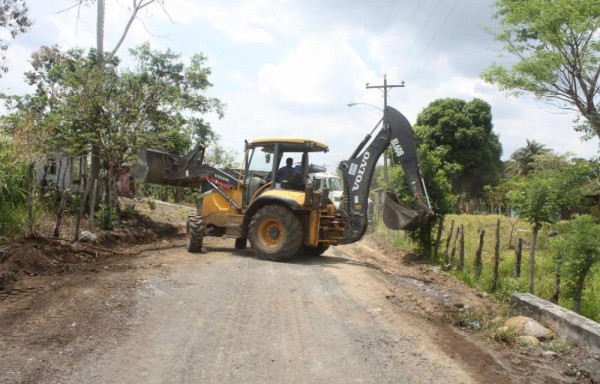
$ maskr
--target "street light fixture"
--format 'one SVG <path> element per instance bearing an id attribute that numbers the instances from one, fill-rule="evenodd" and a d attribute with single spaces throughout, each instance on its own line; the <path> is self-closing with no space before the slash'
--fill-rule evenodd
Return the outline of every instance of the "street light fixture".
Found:
<path id="1" fill-rule="evenodd" d="M 377 109 L 381 111 L 383 111 L 384 110 L 372 104 L 360 102 L 351 102 L 347 104 L 348 107 L 352 107 L 356 105 L 367 105 Z"/>

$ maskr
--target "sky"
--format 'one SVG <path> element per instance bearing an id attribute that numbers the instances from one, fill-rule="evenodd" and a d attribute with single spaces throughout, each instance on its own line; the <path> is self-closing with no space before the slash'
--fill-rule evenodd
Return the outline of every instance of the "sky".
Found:
<path id="1" fill-rule="evenodd" d="M 485 29 L 496 25 L 490 0 L 165 0 L 164 8 L 155 3 L 146 8 L 132 26 L 117 54 L 127 64 L 128 49 L 147 41 L 156 49 L 170 48 L 185 60 L 197 53 L 203 53 L 212 72 L 210 78 L 213 85 L 207 92 L 207 96 L 219 98 L 226 106 L 224 119 L 214 115 L 205 116 L 219 136 L 222 146 L 242 156 L 244 139 L 268 137 L 306 137 L 327 143 L 330 151 L 311 160 L 334 170 L 340 161 L 350 156 L 358 144 L 380 119 L 384 93 L 377 89 L 366 89 L 366 84 L 381 85 L 385 75 L 389 84 L 405 83 L 405 87 L 390 89 L 387 104 L 399 110 L 414 124 L 418 113 L 435 99 L 453 97 L 468 100 L 481 98 L 492 106 L 494 130 L 499 136 L 503 149 L 503 159 L 532 139 L 559 153 L 569 152 L 580 157 L 589 158 L 598 155 L 599 143 L 597 138 L 584 142 L 573 128 L 575 115 L 527 97 L 510 97 L 480 79 L 481 72 L 494 62 L 507 64 L 511 58 L 502 57 L 499 46 Z M 23 73 L 30 68 L 29 61 L 31 54 L 42 46 L 56 44 L 65 49 L 76 47 L 90 48 L 96 46 L 96 6 L 69 9 L 75 0 L 28 0 L 34 24 L 29 32 L 11 41 L 8 53 L 9 72 L 0 79 L 0 89 L 7 93 L 21 94 L 32 91 L 24 84 Z M 131 0 L 106 0 L 105 50 L 113 50 L 121 35 L 130 13 Z"/>

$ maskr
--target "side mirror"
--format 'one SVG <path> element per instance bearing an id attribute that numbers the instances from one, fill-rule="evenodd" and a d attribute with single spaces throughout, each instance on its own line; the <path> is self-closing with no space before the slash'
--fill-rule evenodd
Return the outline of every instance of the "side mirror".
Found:
<path id="1" fill-rule="evenodd" d="M 267 164 L 270 163 L 271 157 L 270 153 L 267 153 L 265 156 L 265 160 Z"/>

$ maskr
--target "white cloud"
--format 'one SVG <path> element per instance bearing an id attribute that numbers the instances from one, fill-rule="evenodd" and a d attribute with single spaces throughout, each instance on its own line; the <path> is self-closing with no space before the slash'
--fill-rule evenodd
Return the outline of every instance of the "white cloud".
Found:
<path id="1" fill-rule="evenodd" d="M 344 31 L 335 31 L 330 33 L 308 36 L 301 40 L 293 52 L 275 64 L 266 64 L 259 72 L 259 91 L 266 95 L 272 95 L 277 99 L 285 102 L 312 105 L 325 105 L 337 102 L 343 103 L 349 92 L 354 93 L 356 89 L 360 88 L 365 78 L 372 77 L 372 73 L 348 41 L 348 33 Z"/>
<path id="2" fill-rule="evenodd" d="M 417 7 L 417 0 L 398 3 L 387 24 L 390 4 L 379 2 L 335 2 L 281 0 L 276 2 L 265 0 L 208 0 L 201 2 L 185 0 L 170 0 L 165 4 L 168 15 L 159 7 L 149 7 L 134 24 L 119 54 L 121 58 L 126 59 L 126 49 L 148 40 L 157 48 L 170 48 L 186 57 L 202 50 L 208 57 L 215 86 L 206 95 L 218 97 L 229 106 L 223 120 L 209 118 L 227 146 L 241 150 L 244 138 L 250 139 L 262 136 L 311 136 L 330 144 L 331 152 L 324 161 L 333 165 L 348 155 L 379 119 L 380 111 L 362 104 L 349 109 L 346 104 L 352 101 L 383 106 L 382 93 L 378 90 L 365 90 L 365 83 L 381 84 L 385 73 L 390 84 L 406 81 L 406 87 L 389 91 L 389 104 L 400 110 L 414 123 L 419 112 L 436 98 L 457 97 L 468 100 L 478 96 L 491 104 L 495 127 L 503 145 L 505 159 L 529 137 L 559 152 L 572 151 L 588 158 L 598 152 L 598 139 L 582 144 L 572 128 L 571 117 L 552 114 L 551 109 L 525 98 L 507 98 L 494 87 L 482 82 L 478 74 L 495 59 L 496 54 L 486 48 L 493 44 L 491 37 L 481 30 L 480 25 L 490 25 L 488 1 L 469 4 L 461 3 L 443 26 L 442 21 L 450 13 L 451 4 L 441 4 L 427 28 L 422 28 L 437 3 L 429 0 Z M 36 20 L 32 31 L 16 39 L 9 48 L 11 71 L 0 80 L 2 90 L 23 88 L 22 78 L 30 53 L 41 45 L 58 44 L 65 48 L 95 46 L 95 6 L 83 8 L 78 26 L 76 12 L 55 13 L 73 4 L 67 0 L 49 0 L 29 5 Z M 110 50 L 118 40 L 129 15 L 127 0 L 107 0 L 105 48 Z M 156 37 L 168 34 L 168 39 Z"/>
<path id="3" fill-rule="evenodd" d="M 207 1 L 200 3 L 187 0 L 175 0 L 168 3 L 168 17 L 177 24 L 205 23 L 210 25 L 216 30 L 238 43 L 272 43 L 276 40 L 274 36 L 290 31 L 288 27 L 294 17 L 293 6 L 289 4 L 276 3 L 265 0 L 225 1 Z"/>

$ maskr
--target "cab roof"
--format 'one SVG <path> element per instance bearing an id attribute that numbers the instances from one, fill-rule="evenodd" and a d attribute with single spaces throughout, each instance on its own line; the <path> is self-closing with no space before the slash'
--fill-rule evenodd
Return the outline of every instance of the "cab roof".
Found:
<path id="1" fill-rule="evenodd" d="M 328 152 L 328 146 L 325 144 L 315 140 L 304 138 L 262 138 L 251 141 L 248 145 L 248 148 L 265 147 L 267 153 L 273 151 L 275 144 L 280 144 L 280 151 L 285 152 Z M 269 152 L 268 147 L 273 147 Z"/>

